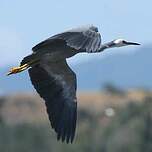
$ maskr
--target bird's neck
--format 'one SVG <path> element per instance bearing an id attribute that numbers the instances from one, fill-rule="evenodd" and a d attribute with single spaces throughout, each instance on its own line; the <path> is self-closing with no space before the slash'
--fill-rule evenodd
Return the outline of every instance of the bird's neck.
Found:
<path id="1" fill-rule="evenodd" d="M 99 52 L 101 52 L 105 50 L 106 49 L 114 47 L 115 45 L 112 40 L 111 42 L 105 43 L 101 45 L 98 51 Z"/>

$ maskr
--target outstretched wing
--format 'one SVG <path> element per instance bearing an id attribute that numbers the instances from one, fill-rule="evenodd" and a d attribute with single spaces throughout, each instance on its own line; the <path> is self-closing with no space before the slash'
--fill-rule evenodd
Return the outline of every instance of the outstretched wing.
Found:
<path id="1" fill-rule="evenodd" d="M 76 76 L 74 72 L 70 69 L 65 60 L 57 63 L 45 63 L 39 66 L 31 67 L 33 68 L 29 69 L 29 73 L 32 83 L 37 91 L 44 100 L 47 108 L 47 111 L 52 128 L 56 131 L 58 140 L 62 139 L 62 141 L 66 141 L 68 143 L 73 141 L 75 134 L 76 123 L 77 115 L 77 109 L 76 88 Z"/>
<path id="2" fill-rule="evenodd" d="M 53 47 L 51 46 L 55 43 L 58 43 L 57 40 L 64 40 L 67 44 L 69 46 L 74 49 L 86 52 L 96 52 L 99 48 L 101 44 L 101 36 L 98 32 L 98 31 L 97 27 L 90 25 L 92 26 L 86 26 L 73 29 L 56 35 L 51 37 L 48 39 L 40 43 L 31 49 L 35 52 L 36 52 L 42 48 L 47 46 L 48 47 Z"/>

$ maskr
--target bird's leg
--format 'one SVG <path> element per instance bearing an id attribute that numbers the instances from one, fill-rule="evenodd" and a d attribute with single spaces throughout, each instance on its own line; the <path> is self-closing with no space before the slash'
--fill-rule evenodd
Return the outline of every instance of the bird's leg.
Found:
<path id="1" fill-rule="evenodd" d="M 8 75 L 15 74 L 23 71 L 27 69 L 29 66 L 28 64 L 24 64 L 24 65 L 18 67 L 14 67 L 10 69 L 10 71 L 6 74 Z"/>
<path id="2" fill-rule="evenodd" d="M 23 71 L 27 69 L 34 64 L 38 62 L 35 61 L 31 61 L 33 62 L 29 62 L 23 65 L 16 67 L 11 68 L 9 72 L 8 71 L 7 75 L 15 74 Z"/>

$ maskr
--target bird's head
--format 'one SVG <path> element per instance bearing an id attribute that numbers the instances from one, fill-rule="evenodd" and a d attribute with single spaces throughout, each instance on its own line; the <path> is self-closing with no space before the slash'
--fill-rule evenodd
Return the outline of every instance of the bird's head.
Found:
<path id="1" fill-rule="evenodd" d="M 141 45 L 139 43 L 131 42 L 127 41 L 123 39 L 115 39 L 117 40 L 113 40 L 111 44 L 111 47 L 119 47 L 133 45 Z"/>

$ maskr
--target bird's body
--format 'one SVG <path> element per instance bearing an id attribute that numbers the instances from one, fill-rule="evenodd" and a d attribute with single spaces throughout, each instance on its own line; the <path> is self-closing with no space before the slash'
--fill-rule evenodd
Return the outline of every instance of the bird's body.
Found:
<path id="1" fill-rule="evenodd" d="M 112 41 L 106 44 L 101 45 L 101 37 L 98 31 L 97 27 L 92 26 L 87 26 L 73 29 L 56 35 L 49 38 L 43 41 L 32 48 L 33 53 L 22 60 L 20 67 L 12 68 L 8 75 L 20 72 L 30 67 L 29 74 L 32 83 L 35 88 L 39 94 L 45 101 L 46 106 L 48 115 L 52 126 L 57 134 L 57 138 L 68 143 L 73 141 L 75 133 L 77 114 L 77 109 L 76 86 L 76 75 L 67 64 L 66 59 L 78 53 L 85 52 L 91 53 L 100 52 L 107 48 L 114 47 L 118 47 L 126 45 L 139 45 L 136 43 L 127 42 L 120 39 Z"/>

